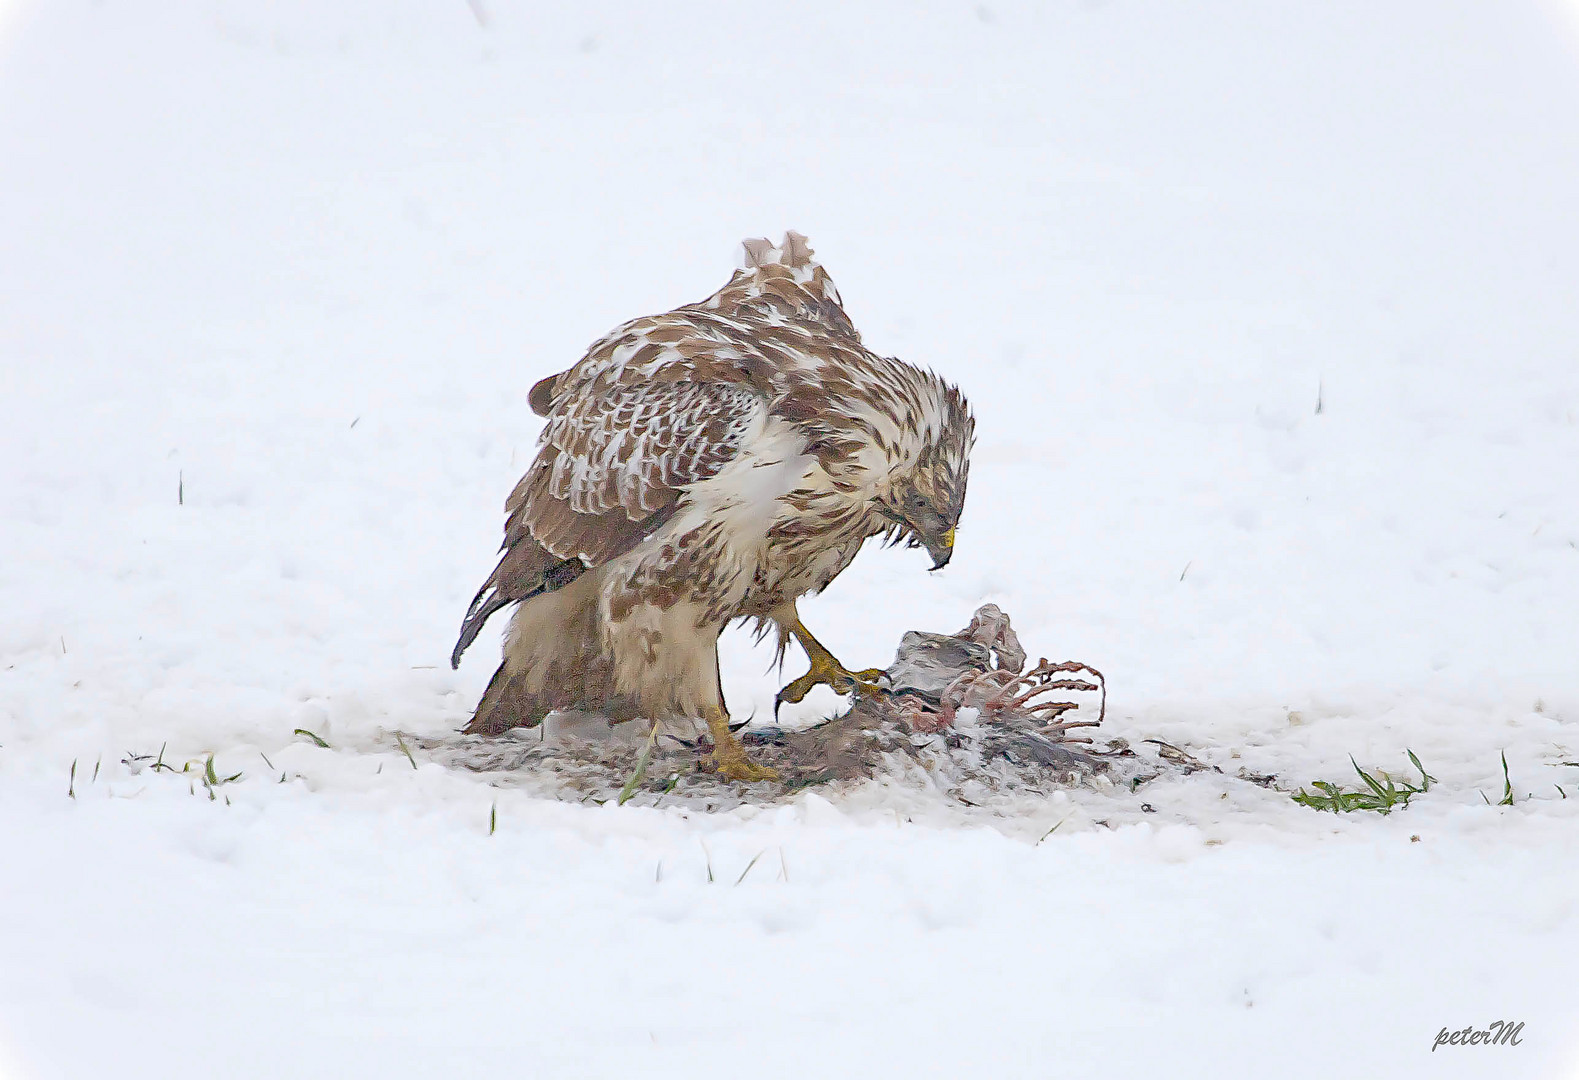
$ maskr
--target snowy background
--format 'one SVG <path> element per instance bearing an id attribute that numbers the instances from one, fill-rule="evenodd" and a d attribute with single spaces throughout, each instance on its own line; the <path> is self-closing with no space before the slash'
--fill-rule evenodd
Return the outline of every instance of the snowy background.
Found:
<path id="1" fill-rule="evenodd" d="M 1579 655 L 1579 3 L 1467 0 L 718 5 L 314 2 L 0 0 L 0 1077 L 897 1076 L 1245 1075 L 1579 1076 L 1579 766 Z M 922 552 L 870 550 L 804 615 L 851 666 L 886 663 L 904 629 L 956 630 L 987 600 L 1008 610 L 1030 652 L 1102 667 L 1113 691 L 1108 734 L 1181 744 L 1225 771 L 975 813 L 902 786 L 805 795 L 785 807 L 720 814 L 563 804 L 400 752 L 393 731 L 440 736 L 462 725 L 495 664 L 497 624 L 453 673 L 446 662 L 466 602 L 493 564 L 504 499 L 534 449 L 527 390 L 621 320 L 704 297 L 728 277 L 741 237 L 806 231 L 872 348 L 944 371 L 974 402 L 981 432 L 955 560 L 935 575 Z M 1241 766 L 1298 784 L 1353 777 L 1348 759 L 1406 774 L 1409 748 L 1442 783 L 1394 816 L 1318 814 L 1233 777 Z M 744 633 L 724 642 L 726 692 L 738 717 L 767 711 L 779 681 Z M 1524 1020 L 1521 1046 L 1430 1048 L 1437 1031 Z M 121 763 L 161 749 L 176 767 L 214 757 L 219 799 L 186 776 Z"/>

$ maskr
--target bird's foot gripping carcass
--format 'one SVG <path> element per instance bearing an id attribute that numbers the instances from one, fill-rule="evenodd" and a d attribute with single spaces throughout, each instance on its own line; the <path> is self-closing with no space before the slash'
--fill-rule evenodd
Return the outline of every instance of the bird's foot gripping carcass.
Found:
<path id="1" fill-rule="evenodd" d="M 744 739 L 754 754 L 780 771 L 788 787 L 907 773 L 918 767 L 937 787 L 962 798 L 967 789 L 983 793 L 998 789 L 1069 785 L 1106 770 L 1108 762 L 1087 748 L 1092 739 L 1079 730 L 1098 727 L 1105 715 L 1105 678 L 1093 668 L 1078 662 L 1053 663 L 1044 658 L 1027 670 L 1027 658 L 1007 615 L 992 604 L 977 610 L 968 627 L 952 635 L 912 631 L 903 636 L 882 693 L 860 695 L 846 714 L 798 732 L 775 729 L 747 730 Z"/>
<path id="2" fill-rule="evenodd" d="M 913 631 L 904 634 L 881 691 L 859 694 L 847 712 L 807 728 L 745 726 L 739 735 L 753 760 L 776 771 L 777 780 L 740 785 L 716 774 L 698 740 L 636 722 L 610 728 L 593 717 L 554 725 L 554 731 L 520 731 L 502 739 L 473 739 L 431 748 L 455 765 L 509 775 L 499 779 L 579 801 L 620 801 L 640 805 L 686 805 L 715 810 L 742 803 L 775 801 L 814 787 L 846 788 L 871 780 L 923 788 L 950 800 L 975 806 L 1013 796 L 1033 795 L 1087 782 L 1116 764 L 1108 750 L 1094 747 L 1089 733 L 1104 720 L 1106 691 L 1102 673 L 1082 663 L 1041 660 L 1031 666 L 1006 614 L 985 604 L 960 633 L 942 634 Z"/>

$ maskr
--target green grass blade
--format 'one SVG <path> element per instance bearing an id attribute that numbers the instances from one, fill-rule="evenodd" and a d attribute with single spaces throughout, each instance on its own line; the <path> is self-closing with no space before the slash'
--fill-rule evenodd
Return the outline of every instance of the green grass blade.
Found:
<path id="1" fill-rule="evenodd" d="M 1428 791 L 1431 784 L 1436 782 L 1436 778 L 1429 775 L 1424 768 L 1419 759 L 1412 750 L 1406 751 L 1411 762 L 1421 774 L 1422 782 L 1419 789 L 1421 792 Z"/>
<path id="2" fill-rule="evenodd" d="M 399 747 L 408 759 L 414 771 L 419 768 L 413 757 L 410 750 L 405 743 L 402 734 L 398 732 L 396 734 L 397 743 Z"/>
<path id="3" fill-rule="evenodd" d="M 655 721 L 632 772 L 618 795 L 617 805 L 622 806 L 632 797 L 645 776 L 655 745 L 658 727 Z"/>
<path id="4" fill-rule="evenodd" d="M 734 885 L 738 886 L 742 883 L 751 870 L 757 863 L 763 853 L 760 850 L 748 863 Z"/>
<path id="5" fill-rule="evenodd" d="M 1351 754 L 1351 763 L 1355 770 L 1362 780 L 1375 794 L 1379 798 L 1385 798 L 1383 789 L 1375 779 L 1358 766 Z"/>

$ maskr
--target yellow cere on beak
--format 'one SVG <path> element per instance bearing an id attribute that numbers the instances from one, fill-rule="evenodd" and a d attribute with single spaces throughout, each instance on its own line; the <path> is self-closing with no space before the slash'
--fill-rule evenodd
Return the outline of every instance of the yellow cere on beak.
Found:
<path id="1" fill-rule="evenodd" d="M 955 530 L 952 526 L 944 535 L 942 539 L 945 545 L 950 548 L 954 547 L 955 537 Z"/>

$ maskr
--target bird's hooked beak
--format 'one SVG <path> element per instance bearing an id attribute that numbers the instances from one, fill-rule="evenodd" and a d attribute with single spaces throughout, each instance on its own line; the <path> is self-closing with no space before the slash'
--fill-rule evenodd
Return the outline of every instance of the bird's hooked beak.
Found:
<path id="1" fill-rule="evenodd" d="M 928 552 L 932 557 L 934 561 L 930 570 L 935 571 L 941 569 L 947 565 L 951 558 L 953 550 L 955 537 L 955 529 L 951 527 L 939 538 L 926 540 L 925 545 Z"/>
<path id="2" fill-rule="evenodd" d="M 942 569 L 951 560 L 955 538 L 955 528 L 950 526 L 940 534 L 934 534 L 897 511 L 879 501 L 875 505 L 876 512 L 899 527 L 909 546 L 924 546 L 933 559 L 932 571 Z M 942 524 L 941 519 L 934 519 L 938 524 Z"/>

